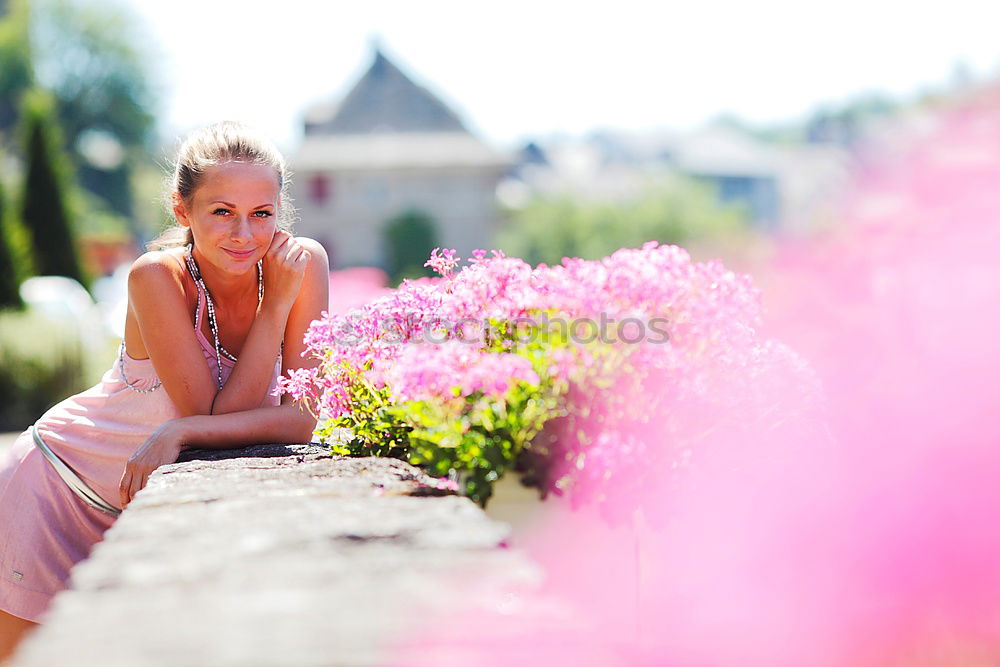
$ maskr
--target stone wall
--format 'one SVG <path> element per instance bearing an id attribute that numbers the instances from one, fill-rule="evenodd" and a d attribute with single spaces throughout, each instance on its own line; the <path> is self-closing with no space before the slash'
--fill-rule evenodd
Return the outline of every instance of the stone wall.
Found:
<path id="1" fill-rule="evenodd" d="M 70 589 L 58 595 L 45 623 L 22 647 L 14 662 L 18 667 L 61 665 L 141 666 L 146 665 L 370 665 L 387 663 L 393 641 L 406 635 L 413 609 L 446 609 L 462 595 L 455 574 L 472 570 L 497 587 L 535 585 L 542 574 L 521 552 L 507 547 L 508 527 L 487 517 L 471 500 L 432 488 L 432 480 L 414 467 L 393 459 L 330 457 L 322 447 L 270 445 L 234 450 L 186 452 L 182 461 L 159 468 L 87 559 L 73 570 Z"/>

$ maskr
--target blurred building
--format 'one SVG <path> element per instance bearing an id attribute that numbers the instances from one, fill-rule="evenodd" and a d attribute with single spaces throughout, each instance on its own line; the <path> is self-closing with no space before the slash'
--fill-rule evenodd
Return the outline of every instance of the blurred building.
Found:
<path id="1" fill-rule="evenodd" d="M 372 65 L 339 104 L 321 105 L 306 111 L 303 142 L 290 161 L 295 174 L 293 195 L 300 217 L 297 233 L 316 238 L 330 251 L 332 266 L 387 266 L 386 223 L 402 214 L 416 212 L 432 219 L 438 246 L 457 249 L 459 256 L 468 257 L 474 248 L 489 247 L 499 220 L 496 186 L 512 164 L 510 159 L 487 146 L 469 131 L 454 111 L 427 89 L 416 84 L 376 47 Z"/>
<path id="2" fill-rule="evenodd" d="M 583 139 L 556 139 L 546 142 L 530 142 L 520 151 L 516 168 L 498 190 L 505 204 L 515 207 L 532 192 L 544 194 L 566 193 L 595 200 L 633 197 L 650 184 L 667 183 L 679 174 L 709 184 L 720 203 L 742 206 L 753 226 L 763 231 L 800 232 L 822 223 L 826 206 L 849 184 L 851 160 L 848 151 L 838 145 L 807 143 L 768 143 L 734 127 L 716 124 L 691 132 L 633 132 L 599 131 Z"/>

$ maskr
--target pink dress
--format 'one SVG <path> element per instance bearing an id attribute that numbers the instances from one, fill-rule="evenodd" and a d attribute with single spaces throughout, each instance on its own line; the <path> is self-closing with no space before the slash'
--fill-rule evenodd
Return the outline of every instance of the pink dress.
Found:
<path id="1" fill-rule="evenodd" d="M 21 434 L 10 449 L 0 457 L 0 610 L 37 623 L 56 593 L 65 588 L 71 566 L 86 557 L 116 517 L 91 507 L 74 494 L 33 442 L 30 429 Z M 143 394 L 127 386 L 121 371 L 135 389 L 151 389 L 158 381 L 150 359 L 135 360 L 122 351 L 120 357 L 97 385 L 61 402 L 47 411 L 35 424 L 44 442 L 108 503 L 120 509 L 119 484 L 127 459 L 162 422 L 181 416 L 162 386 Z M 199 329 L 195 329 L 213 378 L 218 374 L 215 347 Z M 282 367 L 279 356 L 264 405 L 279 405 L 279 399 L 271 395 Z M 222 378 L 225 383 L 235 363 L 222 357 Z M 204 319 L 205 299 L 199 293 L 197 320 Z"/>

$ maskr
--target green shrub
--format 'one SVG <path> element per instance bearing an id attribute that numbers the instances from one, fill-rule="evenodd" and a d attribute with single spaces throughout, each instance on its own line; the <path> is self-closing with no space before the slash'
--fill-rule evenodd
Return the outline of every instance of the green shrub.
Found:
<path id="1" fill-rule="evenodd" d="M 651 182 L 630 198 L 598 198 L 575 194 L 536 194 L 520 209 L 509 211 L 509 221 L 498 234 L 497 243 L 509 256 L 520 257 L 530 264 L 546 263 L 551 266 L 558 265 L 565 256 L 594 260 L 610 255 L 620 248 L 639 247 L 649 241 L 686 246 L 693 241 L 724 239 L 746 231 L 746 212 L 737 206 L 720 204 L 708 186 L 686 178 L 676 177 L 667 183 Z"/>
<path id="2" fill-rule="evenodd" d="M 437 237 L 435 221 L 427 214 L 418 210 L 408 210 L 388 221 L 383 231 L 387 256 L 387 271 L 393 284 L 398 284 L 405 278 L 416 278 L 433 275 L 424 265 L 431 252 L 437 245 Z"/>
<path id="3" fill-rule="evenodd" d="M 27 312 L 2 312 L 0 316 L 0 431 L 17 431 L 25 429 L 55 403 L 92 385 L 110 365 L 114 355 L 112 341 L 101 341 L 98 354 L 87 353 L 74 329 L 35 313 Z"/>

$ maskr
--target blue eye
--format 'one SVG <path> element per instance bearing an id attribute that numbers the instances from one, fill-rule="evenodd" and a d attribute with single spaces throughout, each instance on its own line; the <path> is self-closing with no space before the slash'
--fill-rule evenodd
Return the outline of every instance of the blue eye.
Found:
<path id="1" fill-rule="evenodd" d="M 212 211 L 213 216 L 214 215 L 224 214 L 228 214 L 230 210 L 223 208 L 218 208 Z"/>
<path id="2" fill-rule="evenodd" d="M 258 215 L 263 218 L 271 217 L 273 215 L 271 212 L 264 210 L 260 210 L 262 211 L 256 211 L 253 215 Z"/>

